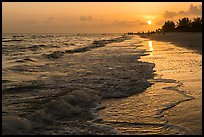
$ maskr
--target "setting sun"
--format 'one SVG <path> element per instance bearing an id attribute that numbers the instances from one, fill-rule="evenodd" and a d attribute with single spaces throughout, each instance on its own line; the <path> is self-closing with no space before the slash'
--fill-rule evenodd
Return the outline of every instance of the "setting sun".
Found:
<path id="1" fill-rule="evenodd" d="M 21 2 L 2 2 L 2 31 L 5 33 L 21 32 L 24 33 L 104 33 L 108 32 L 109 33 L 124 33 L 130 30 L 141 31 L 155 30 L 162 26 L 164 22 L 170 19 L 173 21 L 176 21 L 188 14 L 188 17 L 192 19 L 197 16 L 202 17 L 202 3 L 194 2 L 175 2 L 170 3 L 162 2 L 99 2 L 42 2 Z M 152 27 L 151 28 L 147 28 L 146 24 L 147 25 Z"/>
<path id="2" fill-rule="evenodd" d="M 146 22 L 150 25 L 153 23 L 151 22 L 153 21 L 149 20 Z"/>

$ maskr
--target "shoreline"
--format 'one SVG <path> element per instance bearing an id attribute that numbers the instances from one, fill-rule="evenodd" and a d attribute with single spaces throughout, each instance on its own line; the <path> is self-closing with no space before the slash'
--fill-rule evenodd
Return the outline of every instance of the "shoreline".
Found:
<path id="1" fill-rule="evenodd" d="M 162 46 L 154 43 L 151 47 L 155 49 L 151 51 L 144 50 L 150 48 L 146 41 L 138 36 L 128 39 L 116 39 L 120 42 L 110 41 L 95 41 L 94 43 L 104 46 L 96 46 L 86 49 L 81 50 L 75 54 L 65 54 L 59 57 L 60 61 L 56 61 L 57 69 L 63 72 L 66 67 L 66 75 L 54 78 L 50 83 L 57 81 L 59 85 L 45 85 L 46 87 L 50 86 L 46 91 L 50 92 L 45 94 L 43 90 L 42 94 L 37 94 L 34 96 L 29 93 L 23 97 L 24 93 L 4 94 L 4 99 L 8 99 L 14 95 L 18 98 L 13 102 L 19 101 L 27 103 L 24 109 L 14 105 L 12 107 L 26 113 L 18 114 L 13 117 L 3 117 L 3 123 L 4 131 L 9 131 L 8 135 L 13 133 L 22 134 L 30 134 L 34 135 L 39 134 L 48 134 L 52 135 L 56 134 L 65 135 L 91 135 L 95 134 L 102 135 L 113 135 L 123 133 L 113 126 L 115 125 L 127 123 L 125 126 L 131 129 L 128 125 L 141 125 L 146 131 L 146 128 L 154 134 L 154 126 L 164 127 L 169 126 L 174 130 L 179 127 L 186 127 L 180 124 L 190 124 L 186 122 L 181 122 L 176 118 L 177 123 L 161 124 L 163 114 L 170 119 L 175 118 L 164 114 L 172 110 L 172 114 L 177 114 L 177 107 L 182 106 L 183 112 L 186 114 L 193 115 L 187 110 L 186 103 L 191 103 L 191 101 L 185 101 L 187 96 L 177 93 L 176 85 L 173 90 L 163 84 L 174 84 L 177 79 L 177 70 L 178 65 L 174 66 L 172 72 L 176 72 L 176 76 L 167 68 L 163 73 L 168 76 L 154 81 L 151 80 L 156 76 L 155 69 L 158 74 L 158 69 L 163 66 L 174 65 L 175 60 L 186 65 L 184 58 L 179 58 L 182 51 L 189 61 L 194 55 L 201 56 L 185 49 L 179 52 L 180 48 L 166 42 Z M 127 117 L 127 122 L 119 121 L 112 126 L 104 119 L 102 115 L 97 112 L 107 110 L 109 119 L 111 111 L 113 113 L 111 121 L 124 111 L 125 121 Z M 200 95 L 195 101 L 197 105 L 194 110 L 197 112 L 200 100 Z M 174 134 L 174 131 L 170 133 L 166 129 L 159 131 L 162 134 Z M 107 105 L 103 104 L 107 101 L 111 104 L 110 111 Z M 150 109 L 146 103 L 152 106 L 152 113 L 148 113 Z M 193 117 L 199 122 L 199 118 L 197 113 Z M 21 129 L 15 127 L 16 122 L 21 125 Z M 190 66 L 186 66 L 182 72 L 186 72 Z M 131 113 L 128 118 L 126 115 L 129 109 Z M 120 100 L 126 100 L 122 106 Z M 162 103 L 167 107 L 158 107 Z M 26 109 L 27 106 L 34 107 L 33 109 Z M 136 130 L 135 134 L 141 131 L 141 135 L 143 130 Z M 126 111 L 128 103 L 131 107 Z M 136 118 L 131 122 L 128 120 L 132 118 Z M 160 90 L 156 87 L 165 87 Z M 12 104 L 10 99 L 7 105 Z M 118 102 L 115 108 L 112 105 Z M 171 55 L 179 55 L 176 58 Z M 170 59 L 166 61 L 162 61 L 162 59 Z M 169 80 L 168 74 L 172 74 Z M 188 80 L 186 76 L 183 81 Z M 200 131 L 198 128 L 193 131 Z M 184 90 L 188 92 L 188 87 Z M 33 111 L 28 115 L 28 111 Z M 196 63 L 191 61 L 189 64 Z M 198 59 L 197 66 L 200 63 Z M 189 134 L 181 132 L 180 134 Z M 165 58 L 161 58 L 162 54 Z M 168 65 L 164 64 L 168 61 Z M 117 113 L 116 109 L 120 109 Z M 135 109 L 135 113 L 131 114 Z M 147 126 L 152 126 L 152 129 Z M 165 54 L 169 52 L 172 54 Z M 60 83 L 67 83 L 66 85 Z M 40 89 L 33 89 L 37 91 Z M 157 113 L 155 116 L 155 109 Z M 171 100 L 168 102 L 164 101 Z M 161 94 L 163 94 L 161 99 Z M 178 106 L 175 102 L 179 104 Z"/>
<path id="2" fill-rule="evenodd" d="M 56 73 L 56 69 L 59 72 L 63 72 L 67 75 L 53 76 L 55 77 L 49 76 L 44 80 L 52 78 L 52 81 L 48 81 L 48 83 L 43 84 L 42 81 L 35 81 L 35 84 L 31 83 L 34 81 L 27 82 L 25 86 L 18 85 L 12 89 L 9 88 L 7 92 L 3 92 L 3 105 L 2 128 L 3 134 L 56 134 L 54 133 L 63 134 L 118 134 L 111 127 L 106 125 L 97 123 L 97 116 L 95 116 L 95 111 L 100 108 L 100 101 L 106 98 L 120 98 L 130 96 L 147 88 L 152 85 L 146 80 L 151 78 L 154 65 L 153 63 L 141 62 L 138 60 L 145 50 L 139 50 L 133 46 L 125 43 L 125 41 L 133 38 L 128 36 L 126 37 L 121 37 L 116 39 L 101 41 L 95 41 L 95 46 L 87 49 L 81 48 L 80 52 L 73 52 L 74 54 L 63 54 L 63 56 L 54 56 L 51 61 L 55 61 L 57 68 L 53 67 L 50 71 Z M 13 96 L 18 97 L 14 100 L 10 101 Z M 13 111 L 17 109 L 17 110 L 21 110 L 14 114 Z M 42 71 L 47 71 L 42 67 Z"/>
<path id="3" fill-rule="evenodd" d="M 202 101 L 202 81 L 201 77 L 202 69 L 201 65 L 202 63 L 201 57 L 202 55 L 190 50 L 183 48 L 181 48 L 173 44 L 166 42 L 157 41 L 153 41 L 151 47 L 147 41 L 143 41 L 138 49 L 146 49 L 146 53 L 151 53 L 146 56 L 142 56 L 139 61 L 153 63 L 155 64 L 155 69 L 154 67 L 155 74 L 154 78 L 148 81 L 153 85 L 149 87 L 143 92 L 126 98 L 117 99 L 103 100 L 102 104 L 105 106 L 104 109 L 97 111 L 101 119 L 101 123 L 109 124 L 121 133 L 125 135 L 191 135 L 193 134 L 198 135 L 202 134 L 202 110 L 200 110 Z"/>
<path id="4" fill-rule="evenodd" d="M 147 34 L 141 34 L 137 35 L 140 36 L 142 38 L 147 38 L 153 40 L 165 42 L 171 42 L 171 43 L 176 45 L 176 46 L 185 48 L 193 50 L 199 53 L 200 54 L 202 54 L 202 32 L 170 32 L 168 33 L 163 34 L 161 33 Z"/>

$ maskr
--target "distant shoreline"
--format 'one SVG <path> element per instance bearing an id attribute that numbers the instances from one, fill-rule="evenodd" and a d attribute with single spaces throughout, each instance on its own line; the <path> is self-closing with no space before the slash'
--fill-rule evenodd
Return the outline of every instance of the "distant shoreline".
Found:
<path id="1" fill-rule="evenodd" d="M 158 41 L 170 42 L 180 47 L 183 47 L 188 49 L 195 50 L 200 54 L 202 54 L 202 32 L 170 32 L 166 33 L 162 33 L 146 34 L 138 34 L 140 37 Z"/>

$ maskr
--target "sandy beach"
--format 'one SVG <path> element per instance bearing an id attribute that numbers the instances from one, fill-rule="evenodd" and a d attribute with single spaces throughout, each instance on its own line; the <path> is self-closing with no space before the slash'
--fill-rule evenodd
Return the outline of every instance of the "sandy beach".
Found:
<path id="1" fill-rule="evenodd" d="M 163 37 L 155 36 L 158 40 L 146 39 L 147 38 L 139 39 L 143 42 L 136 44 L 140 45 L 139 49 L 145 49 L 147 56 L 142 56 L 140 61 L 145 62 L 154 63 L 155 65 L 154 71 L 156 76 L 148 81 L 152 83 L 152 86 L 148 88 L 141 93 L 126 98 L 115 100 L 117 99 L 104 100 L 102 105 L 106 106 L 105 109 L 99 111 L 103 123 L 109 124 L 118 130 L 121 134 L 130 135 L 202 135 L 202 55 L 196 51 L 181 47 L 184 46 L 185 39 L 176 39 L 172 41 L 180 43 L 180 46 L 167 42 L 158 41 L 159 39 L 172 40 L 167 38 L 168 34 Z M 191 41 L 202 41 L 197 37 Z M 189 37 L 191 34 L 187 34 L 185 37 Z M 134 39 L 138 39 L 137 35 Z M 188 43 L 192 45 L 196 43 Z M 134 41 L 133 37 L 132 41 Z"/>
<path id="2" fill-rule="evenodd" d="M 140 34 L 139 36 L 141 37 L 150 39 L 158 41 L 171 42 L 171 43 L 176 45 L 182 47 L 190 49 L 195 50 L 199 53 L 202 54 L 202 33 L 200 32 L 174 32 L 170 33 L 166 33 L 164 34 L 160 33 L 156 33 L 148 35 L 149 34 Z"/>

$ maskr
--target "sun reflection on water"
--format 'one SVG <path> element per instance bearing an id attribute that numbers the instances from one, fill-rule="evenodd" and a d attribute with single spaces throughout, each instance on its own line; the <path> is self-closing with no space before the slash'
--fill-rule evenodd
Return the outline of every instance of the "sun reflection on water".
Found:
<path id="1" fill-rule="evenodd" d="M 153 56 L 153 51 L 154 49 L 153 48 L 152 41 L 148 41 L 149 51 L 150 51 L 150 55 Z"/>

